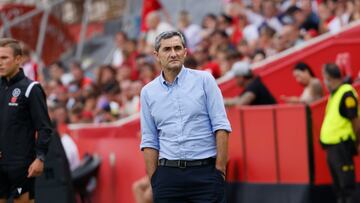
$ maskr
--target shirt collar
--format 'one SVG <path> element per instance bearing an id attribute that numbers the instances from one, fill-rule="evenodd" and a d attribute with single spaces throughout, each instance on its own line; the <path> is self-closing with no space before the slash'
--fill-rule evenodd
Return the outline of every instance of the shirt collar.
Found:
<path id="1" fill-rule="evenodd" d="M 2 82 L 5 84 L 11 85 L 23 79 L 24 77 L 25 79 L 25 75 L 22 68 L 20 68 L 19 72 L 13 77 L 8 81 L 7 80 L 5 77 L 1 77 Z"/>
<path id="2" fill-rule="evenodd" d="M 186 74 L 187 70 L 183 65 L 179 73 L 176 77 L 173 83 L 171 84 L 166 81 L 163 75 L 163 71 L 161 71 L 160 78 L 160 80 L 161 84 L 167 87 L 171 86 L 172 85 L 176 84 L 181 86 L 182 83 Z"/>

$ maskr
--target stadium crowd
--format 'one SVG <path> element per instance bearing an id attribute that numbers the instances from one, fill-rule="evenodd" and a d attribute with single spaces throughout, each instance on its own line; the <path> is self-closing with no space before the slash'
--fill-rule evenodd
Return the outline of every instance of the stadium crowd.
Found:
<path id="1" fill-rule="evenodd" d="M 148 14 L 146 18 L 147 31 L 142 33 L 137 39 L 130 38 L 125 32 L 118 32 L 113 38 L 117 48 L 113 54 L 112 64 L 105 64 L 93 69 L 91 74 L 85 73 L 80 62 L 72 60 L 68 68 L 58 61 L 47 68 L 49 75 L 48 79 L 42 81 L 48 96 L 48 103 L 51 115 L 58 125 L 60 133 L 65 130 L 61 127 L 69 123 L 100 123 L 114 121 L 135 114 L 139 111 L 139 95 L 142 87 L 158 75 L 160 69 L 153 56 L 153 47 L 154 37 L 163 31 L 172 30 L 179 30 L 185 35 L 188 49 L 188 56 L 185 62 L 186 67 L 209 71 L 216 78 L 229 74 L 234 62 L 245 61 L 251 63 L 257 62 L 325 33 L 330 32 L 337 32 L 344 26 L 353 21 L 360 19 L 360 0 L 284 0 L 254 0 L 250 1 L 229 1 L 224 4 L 224 12 L 218 15 L 210 13 L 203 18 L 201 25 L 192 23 L 191 16 L 187 11 L 183 11 L 178 14 L 177 22 L 173 25 L 163 14 L 164 9 L 154 11 Z"/>

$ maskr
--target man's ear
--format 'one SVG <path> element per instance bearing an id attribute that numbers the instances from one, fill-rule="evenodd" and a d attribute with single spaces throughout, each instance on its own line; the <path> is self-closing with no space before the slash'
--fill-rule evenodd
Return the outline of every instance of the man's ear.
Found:
<path id="1" fill-rule="evenodd" d="M 153 51 L 153 55 L 154 55 L 157 61 L 158 61 L 158 52 L 157 51 Z"/>
<path id="2" fill-rule="evenodd" d="M 16 57 L 15 55 L 15 60 L 16 64 L 20 65 L 23 61 L 23 56 L 21 55 L 17 55 Z"/>
<path id="3" fill-rule="evenodd" d="M 184 54 L 185 58 L 187 55 L 187 48 L 184 48 L 185 52 L 185 56 Z"/>

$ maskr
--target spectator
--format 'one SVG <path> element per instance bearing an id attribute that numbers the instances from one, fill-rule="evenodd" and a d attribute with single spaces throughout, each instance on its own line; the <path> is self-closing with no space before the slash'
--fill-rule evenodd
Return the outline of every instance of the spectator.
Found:
<path id="1" fill-rule="evenodd" d="M 282 96 L 281 99 L 285 101 L 287 103 L 302 103 L 309 104 L 323 97 L 323 91 L 322 86 L 320 80 L 316 78 L 310 67 L 305 63 L 301 62 L 300 62 L 295 65 L 295 66 L 293 70 L 293 74 L 297 82 L 303 86 L 304 86 L 304 89 L 300 97 L 294 96 Z"/>
<path id="2" fill-rule="evenodd" d="M 69 121 L 66 108 L 63 106 L 58 106 L 54 108 L 53 116 L 53 120 L 56 124 L 58 131 L 59 136 L 60 134 L 61 141 L 66 155 L 69 165 L 71 171 L 78 167 L 80 165 L 80 161 L 79 154 L 77 146 L 69 134 L 69 129 L 68 131 L 67 125 Z"/>
<path id="3" fill-rule="evenodd" d="M 244 89 L 240 96 L 233 98 L 224 100 L 225 106 L 231 106 L 252 105 L 256 105 L 277 104 L 274 98 L 263 83 L 259 77 L 254 75 L 251 70 L 249 63 L 240 61 L 235 63 L 232 68 L 233 73 L 236 78 L 237 84 Z"/>
<path id="4" fill-rule="evenodd" d="M 232 28 L 233 21 L 231 17 L 224 13 L 223 13 L 219 15 L 217 19 L 217 29 L 222 30 L 220 31 L 225 31 L 228 36 L 231 36 L 233 32 L 233 26 Z"/>
<path id="5" fill-rule="evenodd" d="M 26 76 L 30 79 L 36 81 L 39 79 L 38 70 L 38 66 L 36 62 L 31 58 L 31 51 L 29 47 L 26 44 L 22 43 L 23 61 L 22 67 L 25 75 Z"/>
<path id="6" fill-rule="evenodd" d="M 71 73 L 66 73 L 64 64 L 60 61 L 56 61 L 49 66 L 49 72 L 50 80 L 54 80 L 55 81 L 61 85 L 66 86 L 68 86 L 71 81 L 73 80 L 73 75 L 72 77 Z"/>
<path id="7" fill-rule="evenodd" d="M 265 59 L 266 57 L 266 55 L 264 51 L 260 49 L 259 49 L 255 51 L 252 61 L 254 63 L 259 62 Z"/>
<path id="8" fill-rule="evenodd" d="M 202 19 L 202 24 L 201 22 L 202 30 L 201 35 L 202 39 L 204 39 L 208 37 L 216 30 L 217 26 L 217 18 L 215 14 L 209 13 Z"/>
<path id="9" fill-rule="evenodd" d="M 183 10 L 183 11 L 180 12 L 178 22 L 178 29 L 184 34 L 187 46 L 187 48 L 190 53 L 194 50 L 196 46 L 201 40 L 201 27 L 198 25 L 191 23 L 191 18 L 188 12 Z"/>
<path id="10" fill-rule="evenodd" d="M 161 33 L 165 31 L 168 31 L 175 30 L 173 26 L 164 21 L 162 21 L 160 15 L 159 11 L 154 11 L 150 13 L 149 13 L 146 18 L 146 23 L 149 29 L 146 34 L 146 42 L 148 46 L 154 46 L 156 36 Z"/>
<path id="11" fill-rule="evenodd" d="M 278 13 L 277 9 L 276 2 L 271 0 L 266 0 L 262 2 L 262 13 L 264 18 L 261 26 L 265 25 L 270 27 L 278 32 L 280 32 L 282 28 L 282 24 L 277 15 Z"/>
<path id="12" fill-rule="evenodd" d="M 115 42 L 116 48 L 113 54 L 112 59 L 112 66 L 118 68 L 116 67 L 120 67 L 123 63 L 125 59 L 124 58 L 123 47 L 125 43 L 128 39 L 128 38 L 125 32 L 118 32 L 115 36 Z"/>
<path id="13" fill-rule="evenodd" d="M 81 66 L 80 62 L 74 61 L 73 60 L 70 64 L 70 70 L 73 77 L 73 79 L 72 83 L 78 86 L 81 90 L 92 83 L 92 81 L 90 78 L 86 77 L 84 71 Z"/>
<path id="14" fill-rule="evenodd" d="M 122 113 L 121 113 L 123 118 L 124 117 L 132 115 L 138 113 L 140 110 L 140 97 L 139 97 L 141 89 L 143 85 L 141 81 L 133 81 L 135 82 L 130 82 L 129 81 L 128 86 L 124 87 L 126 86 L 122 85 L 123 98 L 121 99 L 123 99 L 122 103 L 123 103 Z M 127 84 L 126 82 L 121 83 L 123 84 Z"/>
<path id="15" fill-rule="evenodd" d="M 133 186 L 132 187 L 133 192 L 136 203 L 152 203 L 153 201 L 152 189 L 151 186 L 150 181 L 148 176 L 145 176 L 140 179 L 134 182 Z"/>
<path id="16" fill-rule="evenodd" d="M 96 84 L 100 90 L 103 90 L 105 86 L 111 83 L 112 83 L 116 82 L 116 70 L 112 67 L 109 65 L 103 65 L 99 67 L 98 66 L 98 71 Z"/>

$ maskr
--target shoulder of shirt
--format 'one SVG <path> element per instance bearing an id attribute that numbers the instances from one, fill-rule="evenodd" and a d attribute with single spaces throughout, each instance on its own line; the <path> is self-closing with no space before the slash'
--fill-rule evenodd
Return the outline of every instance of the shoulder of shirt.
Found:
<path id="1" fill-rule="evenodd" d="M 158 76 L 154 79 L 148 83 L 142 88 L 141 92 L 149 91 L 150 90 L 154 88 L 159 88 L 161 84 L 160 83 L 160 75 Z"/>
<path id="2" fill-rule="evenodd" d="M 21 87 L 19 88 L 23 87 L 26 88 L 34 81 L 26 77 L 24 77 L 24 78 L 15 83 L 17 87 Z"/>

